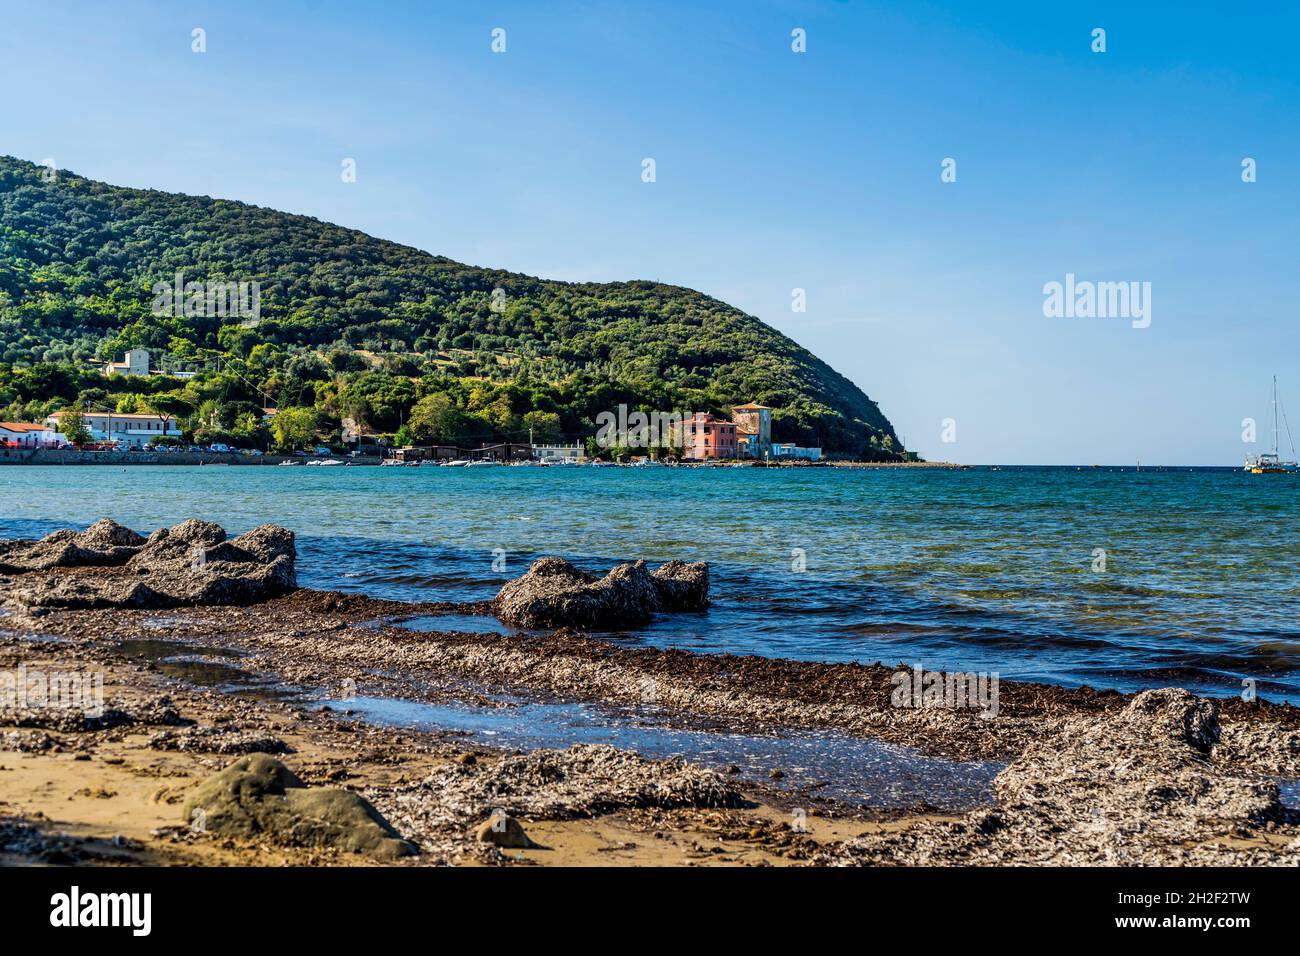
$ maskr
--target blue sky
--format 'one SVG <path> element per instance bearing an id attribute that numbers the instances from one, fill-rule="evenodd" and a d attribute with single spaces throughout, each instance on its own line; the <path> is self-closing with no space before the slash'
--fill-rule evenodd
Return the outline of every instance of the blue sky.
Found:
<path id="1" fill-rule="evenodd" d="M 0 151 L 117 184 L 226 197 L 322 218 L 470 263 L 571 280 L 656 279 L 699 289 L 741 307 L 796 339 L 863 387 L 922 455 L 964 462 L 1234 464 L 1262 448 L 1241 442 L 1241 419 L 1253 415 L 1266 442 L 1270 375 L 1277 373 L 1300 430 L 1300 269 L 1295 268 L 1300 168 L 1300 71 L 1293 48 L 1300 12 L 1288 4 L 859 2 L 627 3 L 140 2 L 31 4 L 0 0 Z M 1127 319 L 1045 318 L 1042 286 L 1070 274 L 1086 280 L 1151 282 L 1151 326 L 1136 330 Z M 1242 183 L 1242 158 L 1257 160 L 1258 182 Z M 957 160 L 957 182 L 940 182 L 941 161 Z M 193 28 L 206 30 L 207 53 L 190 52 Z M 340 161 L 355 158 L 357 182 L 341 182 Z M 807 53 L 791 51 L 793 28 L 806 29 Z M 506 53 L 491 52 L 491 30 L 506 30 Z M 657 182 L 641 182 L 643 158 L 656 160 Z M 806 289 L 807 312 L 792 312 L 792 289 Z M 1092 30 L 1106 29 L 1106 53 L 1092 53 Z M 942 441 L 944 419 L 956 421 L 956 442 Z"/>

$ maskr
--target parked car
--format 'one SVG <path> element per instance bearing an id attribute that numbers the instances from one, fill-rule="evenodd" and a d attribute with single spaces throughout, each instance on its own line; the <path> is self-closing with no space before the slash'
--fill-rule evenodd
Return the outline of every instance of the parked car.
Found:
<path id="1" fill-rule="evenodd" d="M 213 443 L 208 450 L 212 452 L 221 453 L 227 453 L 231 452 L 231 448 L 227 445 L 223 443 Z"/>

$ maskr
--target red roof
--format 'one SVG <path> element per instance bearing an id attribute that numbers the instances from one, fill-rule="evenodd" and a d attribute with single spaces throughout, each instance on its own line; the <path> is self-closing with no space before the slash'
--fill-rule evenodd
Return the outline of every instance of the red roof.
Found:
<path id="1" fill-rule="evenodd" d="M 0 428 L 13 432 L 45 431 L 48 430 L 48 426 L 43 424 L 29 423 L 22 423 L 0 422 Z"/>

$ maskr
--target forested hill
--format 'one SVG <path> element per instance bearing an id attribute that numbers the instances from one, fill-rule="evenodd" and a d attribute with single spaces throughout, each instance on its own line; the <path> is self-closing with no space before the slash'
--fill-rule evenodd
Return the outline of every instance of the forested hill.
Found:
<path id="1" fill-rule="evenodd" d="M 889 458 L 899 446 L 891 425 L 863 391 L 815 356 L 754 317 L 694 290 L 651 282 L 566 283 L 470 266 L 318 220 L 224 200 L 116 187 L 4 156 L 0 161 L 0 414 L 31 416 L 78 400 L 90 407 L 129 392 L 168 392 L 199 428 L 221 435 L 246 428 L 257 405 L 314 407 L 325 433 L 349 417 L 375 432 L 397 431 L 420 401 L 439 393 L 441 414 L 420 438 L 511 438 L 528 424 L 570 439 L 591 434 L 595 414 L 624 402 L 650 410 L 709 410 L 725 414 L 731 404 L 754 401 L 774 407 L 774 436 L 854 457 Z M 260 321 L 218 316 L 159 314 L 153 288 L 180 272 L 187 281 L 260 282 Z M 173 378 L 111 383 L 87 372 L 91 360 L 119 359 L 132 347 L 149 348 L 155 367 L 200 373 L 183 383 Z"/>

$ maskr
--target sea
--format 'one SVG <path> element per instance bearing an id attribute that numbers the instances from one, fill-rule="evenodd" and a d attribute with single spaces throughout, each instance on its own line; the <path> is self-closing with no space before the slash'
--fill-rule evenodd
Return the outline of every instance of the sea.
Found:
<path id="1" fill-rule="evenodd" d="M 297 534 L 301 585 L 403 600 L 485 600 L 538 557 L 557 554 L 596 574 L 633 559 L 708 561 L 714 605 L 705 613 L 666 615 L 640 630 L 598 635 L 614 643 L 834 662 L 870 662 L 1126 691 L 1173 684 L 1218 697 L 1246 694 L 1300 703 L 1300 476 L 1252 475 L 1230 468 L 982 467 L 965 469 L 472 467 L 289 467 L 242 466 L 0 466 L 0 538 L 25 538 L 110 517 L 143 533 L 194 516 L 219 523 L 234 535 L 269 521 Z M 492 618 L 472 618 L 462 628 L 510 633 Z"/>

